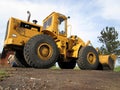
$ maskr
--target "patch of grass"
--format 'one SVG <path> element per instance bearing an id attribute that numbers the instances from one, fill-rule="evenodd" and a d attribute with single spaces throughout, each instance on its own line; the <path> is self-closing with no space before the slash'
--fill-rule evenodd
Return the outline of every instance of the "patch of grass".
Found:
<path id="1" fill-rule="evenodd" d="M 75 70 L 79 70 L 81 69 L 77 66 L 73 69 Z"/>
<path id="2" fill-rule="evenodd" d="M 53 66 L 49 69 L 60 69 L 60 68 L 56 66 Z"/>
<path id="3" fill-rule="evenodd" d="M 6 77 L 8 77 L 8 75 L 6 71 L 2 70 L 0 70 L 0 81 L 1 81 Z"/>
<path id="4" fill-rule="evenodd" d="M 114 70 L 114 71 L 119 72 L 120 72 L 120 65 L 118 68 L 117 66 Z"/>
<path id="5" fill-rule="evenodd" d="M 52 69 L 57 70 L 62 68 L 55 66 L 53 66 L 49 69 Z M 77 66 L 72 70 L 79 70 L 81 69 Z"/>

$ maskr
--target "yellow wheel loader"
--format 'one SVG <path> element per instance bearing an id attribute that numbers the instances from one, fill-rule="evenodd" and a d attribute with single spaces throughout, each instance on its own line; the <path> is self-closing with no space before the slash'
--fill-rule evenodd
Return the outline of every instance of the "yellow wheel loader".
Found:
<path id="1" fill-rule="evenodd" d="M 31 21 L 30 23 L 30 12 L 28 12 L 29 16 L 27 21 L 25 21 L 15 18 L 11 17 L 8 22 L 3 51 L 2 56 L 3 57 L 5 57 L 7 53 L 12 52 L 13 52 L 12 55 L 9 55 L 9 59 L 10 65 L 14 61 L 16 64 L 16 66 L 24 67 L 43 68 L 48 68 L 52 66 L 57 62 L 58 62 L 59 67 L 62 69 L 72 69 L 76 66 L 76 62 L 77 63 L 80 69 L 87 70 L 92 70 L 103 69 L 104 64 L 105 65 L 109 67 L 111 69 L 113 69 L 115 60 L 115 56 L 114 58 L 109 55 L 98 55 L 98 53 L 96 49 L 92 46 L 89 45 L 89 41 L 88 43 L 86 43 L 80 38 L 75 35 L 70 35 L 72 36 L 68 37 L 67 28 L 68 27 L 67 22 L 68 17 L 65 16 L 65 15 L 55 12 L 52 13 L 43 20 L 43 26 L 41 26 L 37 24 L 37 20 L 33 20 L 33 24 Z"/>

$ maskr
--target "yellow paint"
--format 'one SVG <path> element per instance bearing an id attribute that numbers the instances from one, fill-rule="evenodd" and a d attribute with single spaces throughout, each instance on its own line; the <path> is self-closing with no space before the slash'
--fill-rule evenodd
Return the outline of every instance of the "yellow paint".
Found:
<path id="1" fill-rule="evenodd" d="M 81 39 L 75 35 L 71 35 L 70 37 L 66 37 L 68 36 L 67 31 L 68 31 L 67 28 L 68 27 L 67 20 L 68 18 L 64 15 L 59 13 L 53 12 L 43 20 L 43 26 L 36 24 L 25 21 L 11 17 L 9 20 L 9 23 L 8 23 L 4 45 L 7 49 L 7 46 L 12 45 L 20 46 L 24 46 L 30 38 L 31 38 L 36 35 L 46 34 L 51 36 L 54 40 L 56 43 L 58 48 L 61 55 L 64 56 L 64 60 L 70 60 L 66 58 L 78 58 L 78 53 L 81 48 L 82 47 L 89 46 L 87 45 L 91 44 L 89 40 L 85 45 L 85 42 Z M 46 44 L 39 46 L 39 48 L 43 46 L 48 46 L 48 48 L 44 47 L 44 48 L 42 52 L 38 50 L 37 52 L 39 55 L 39 56 L 44 58 L 45 61 L 45 57 L 48 54 L 48 58 L 49 58 L 51 54 L 49 54 L 49 49 L 51 53 L 52 51 L 52 50 L 50 46 Z M 99 57 L 100 63 L 105 64 L 103 63 L 108 64 L 108 59 L 109 55 L 99 55 Z M 89 56 L 92 53 L 89 53 L 88 57 L 87 57 L 89 62 L 92 64 L 95 62 L 95 55 L 92 56 L 94 57 Z M 110 56 L 114 59 L 116 58 L 114 56 Z M 45 51 L 48 53 L 44 53 L 43 51 Z M 42 53 L 41 55 L 40 52 Z M 41 56 L 42 55 L 44 56 Z"/>

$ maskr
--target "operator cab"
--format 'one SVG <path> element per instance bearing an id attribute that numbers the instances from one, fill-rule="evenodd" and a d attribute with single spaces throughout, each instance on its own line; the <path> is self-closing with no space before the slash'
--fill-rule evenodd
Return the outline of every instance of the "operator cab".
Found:
<path id="1" fill-rule="evenodd" d="M 49 15 L 46 19 L 43 20 L 43 30 L 46 30 L 55 34 L 56 35 L 67 36 L 67 18 L 63 15 L 59 13 L 53 12 L 53 13 Z"/>

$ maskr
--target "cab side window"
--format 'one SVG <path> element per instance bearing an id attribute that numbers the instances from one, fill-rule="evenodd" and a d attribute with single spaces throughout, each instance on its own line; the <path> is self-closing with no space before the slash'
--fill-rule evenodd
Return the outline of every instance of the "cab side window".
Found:
<path id="1" fill-rule="evenodd" d="M 58 18 L 59 25 L 58 26 L 59 34 L 65 34 L 65 20 L 61 17 Z"/>

